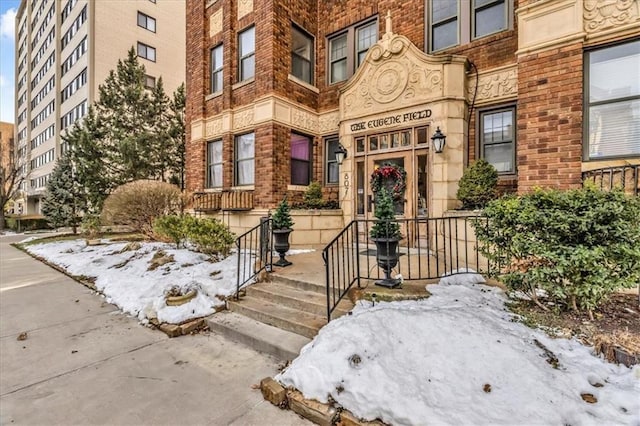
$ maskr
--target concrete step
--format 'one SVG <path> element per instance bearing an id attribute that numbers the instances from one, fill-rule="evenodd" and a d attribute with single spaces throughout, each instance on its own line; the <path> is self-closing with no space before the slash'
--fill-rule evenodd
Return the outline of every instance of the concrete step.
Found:
<path id="1" fill-rule="evenodd" d="M 258 298 L 290 308 L 314 314 L 320 316 L 327 316 L 327 307 L 326 294 L 321 294 L 300 289 L 287 283 L 277 282 L 267 282 L 253 285 L 247 289 L 247 294 L 253 297 Z M 354 306 L 349 300 L 343 299 L 338 306 L 332 315 L 336 317 L 343 315 L 350 311 Z"/>
<path id="2" fill-rule="evenodd" d="M 243 297 L 238 301 L 232 300 L 228 300 L 228 306 L 231 311 L 278 328 L 289 331 L 310 338 L 314 338 L 319 329 L 325 325 L 327 321 L 325 316 L 321 316 L 306 312 L 282 306 L 275 303 L 248 295 Z"/>
<path id="3" fill-rule="evenodd" d="M 301 348 L 311 341 L 309 338 L 284 330 L 263 323 L 239 314 L 227 311 L 223 311 L 207 318 L 207 324 L 212 331 L 220 333 L 232 340 L 246 345 L 258 351 L 267 353 L 285 361 L 295 359 L 299 354 Z"/>
<path id="4" fill-rule="evenodd" d="M 324 284 L 320 284 L 289 278 L 283 275 L 276 273 L 271 273 L 271 280 L 278 283 L 285 284 L 291 287 L 297 288 L 301 290 L 312 292 L 324 295 L 326 298 L 326 287 Z"/>

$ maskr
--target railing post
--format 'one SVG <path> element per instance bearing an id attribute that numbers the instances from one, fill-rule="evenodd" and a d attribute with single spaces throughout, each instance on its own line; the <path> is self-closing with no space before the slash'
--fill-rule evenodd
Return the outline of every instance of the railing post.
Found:
<path id="1" fill-rule="evenodd" d="M 360 259 L 359 236 L 359 228 L 357 219 L 354 223 L 355 225 L 355 235 L 356 257 L 356 270 L 355 272 L 357 276 L 357 284 L 358 288 L 361 288 L 361 278 L 360 269 Z"/>
<path id="2" fill-rule="evenodd" d="M 240 269 L 241 261 L 241 245 L 240 238 L 237 238 L 235 242 L 236 242 L 237 262 L 237 276 L 235 300 L 239 300 L 240 280 L 240 275 L 241 267 Z"/>
<path id="3" fill-rule="evenodd" d="M 260 217 L 260 227 L 259 258 L 262 263 L 266 266 L 267 272 L 271 272 L 271 264 L 267 262 L 267 255 L 269 250 L 270 232 L 269 226 L 270 218 L 268 217 Z"/>

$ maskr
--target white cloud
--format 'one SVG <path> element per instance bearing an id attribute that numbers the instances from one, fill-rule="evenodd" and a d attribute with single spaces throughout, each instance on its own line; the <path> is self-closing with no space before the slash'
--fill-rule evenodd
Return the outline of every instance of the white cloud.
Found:
<path id="1" fill-rule="evenodd" d="M 4 76 L 0 74 L 0 87 L 4 87 L 7 81 L 6 80 Z"/>
<path id="2" fill-rule="evenodd" d="M 4 14 L 0 15 L 0 37 L 5 38 L 14 39 L 15 29 L 16 8 L 9 8 Z"/>

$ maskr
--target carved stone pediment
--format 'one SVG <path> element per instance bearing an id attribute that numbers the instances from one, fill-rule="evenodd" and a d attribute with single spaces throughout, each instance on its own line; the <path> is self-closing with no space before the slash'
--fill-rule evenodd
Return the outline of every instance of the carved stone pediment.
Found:
<path id="1" fill-rule="evenodd" d="M 584 9 L 583 20 L 584 18 L 584 28 L 587 33 L 601 31 L 606 29 L 625 26 L 640 21 L 640 0 L 585 0 L 583 5 Z"/>
<path id="2" fill-rule="evenodd" d="M 444 97 L 444 64 L 451 62 L 452 55 L 444 58 L 427 55 L 410 42 L 406 37 L 387 32 L 380 41 L 370 48 L 364 62 L 341 91 L 340 102 L 341 119 L 343 120 L 422 104 L 431 100 Z"/>

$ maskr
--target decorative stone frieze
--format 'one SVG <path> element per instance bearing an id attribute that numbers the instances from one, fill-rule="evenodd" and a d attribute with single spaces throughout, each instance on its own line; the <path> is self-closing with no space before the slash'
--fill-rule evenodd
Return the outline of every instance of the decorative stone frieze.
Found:
<path id="1" fill-rule="evenodd" d="M 219 33 L 223 31 L 223 9 L 221 8 L 211 15 L 209 22 L 209 36 L 212 37 Z"/>
<path id="2" fill-rule="evenodd" d="M 479 74 L 477 90 L 474 103 L 478 104 L 487 103 L 501 100 L 516 99 L 518 90 L 517 81 L 518 77 L 517 72 L 517 64 L 512 66 L 493 70 Z M 471 103 L 474 99 L 474 93 L 476 89 L 476 77 L 469 78 L 467 89 L 467 98 Z"/>
<path id="3" fill-rule="evenodd" d="M 209 137 L 221 135 L 223 126 L 222 119 L 223 118 L 218 118 L 211 121 L 207 121 L 205 128 L 205 137 Z"/>
<path id="4" fill-rule="evenodd" d="M 238 3 L 237 16 L 238 14 L 237 19 L 240 20 L 240 19 L 248 14 L 253 11 L 253 0 L 239 0 Z"/>
<path id="5" fill-rule="evenodd" d="M 584 0 L 583 6 L 584 10 L 583 16 L 585 32 L 590 33 L 612 28 L 620 27 L 640 21 L 640 0 Z"/>
<path id="6" fill-rule="evenodd" d="M 254 112 L 253 108 L 251 108 L 246 110 L 233 113 L 233 129 L 234 131 L 246 128 L 254 125 Z"/>
<path id="7" fill-rule="evenodd" d="M 326 113 L 319 116 L 318 123 L 318 133 L 322 134 L 333 133 L 337 133 L 338 131 L 340 121 L 339 112 L 335 111 L 335 112 Z"/>

